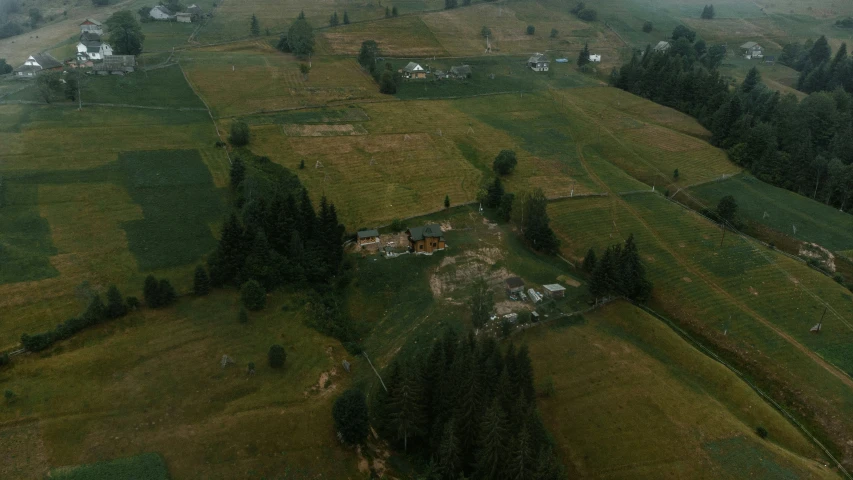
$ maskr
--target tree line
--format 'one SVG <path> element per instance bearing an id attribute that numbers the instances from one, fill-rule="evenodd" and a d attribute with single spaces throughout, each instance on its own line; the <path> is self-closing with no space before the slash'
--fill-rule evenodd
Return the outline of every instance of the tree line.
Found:
<path id="1" fill-rule="evenodd" d="M 853 93 L 853 58 L 849 57 L 846 43 L 842 43 L 838 51 L 833 55 L 832 50 L 825 36 L 821 36 L 817 41 L 806 40 L 803 44 L 794 43 L 785 45 L 779 59 L 780 62 L 800 72 L 797 84 L 797 89 L 809 93 L 824 91 L 832 91 L 840 88 L 849 93 Z"/>
<path id="2" fill-rule="evenodd" d="M 649 47 L 642 53 L 636 51 L 628 62 L 611 73 L 611 82 L 614 86 L 686 113 L 698 119 L 712 134 L 711 143 L 726 150 L 731 159 L 768 183 L 788 189 L 843 210 L 849 207 L 853 188 L 853 97 L 840 88 L 827 92 L 812 93 L 800 102 L 793 94 L 783 95 L 764 86 L 758 68 L 753 68 L 741 83 L 732 88 L 731 81 L 719 75 L 717 58 L 711 55 L 712 48 L 700 55 L 697 43 L 688 34 L 679 36 L 667 52 L 655 52 Z"/>
<path id="3" fill-rule="evenodd" d="M 623 244 L 615 244 L 607 247 L 599 259 L 596 254 L 594 249 L 590 248 L 583 261 L 582 269 L 591 275 L 589 283 L 589 291 L 597 299 L 612 296 L 620 296 L 636 302 L 644 302 L 649 299 L 653 286 L 652 282 L 647 278 L 646 270 L 640 259 L 639 252 L 633 234 L 630 234 Z"/>
<path id="4" fill-rule="evenodd" d="M 381 93 L 388 94 L 395 94 L 401 81 L 401 76 L 393 70 L 393 66 L 390 62 L 386 62 L 383 66 L 380 66 L 381 57 L 378 44 L 373 40 L 367 40 L 362 43 L 357 59 L 362 68 L 372 76 L 379 86 Z"/>
<path id="5" fill-rule="evenodd" d="M 464 478 L 557 480 L 565 478 L 565 472 L 553 453 L 553 442 L 543 423 L 536 406 L 533 370 L 526 345 L 517 350 L 511 344 L 504 353 L 493 338 L 479 340 L 471 333 L 461 340 L 454 331 L 450 330 L 433 343 L 427 355 L 421 359 L 406 362 L 394 361 L 385 371 L 387 391 L 381 389 L 373 405 L 374 426 L 379 433 L 395 446 L 423 460 L 433 478 L 451 479 Z"/>

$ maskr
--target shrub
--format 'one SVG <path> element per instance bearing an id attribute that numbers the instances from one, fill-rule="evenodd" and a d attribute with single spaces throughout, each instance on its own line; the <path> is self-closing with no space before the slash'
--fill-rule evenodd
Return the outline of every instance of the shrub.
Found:
<path id="1" fill-rule="evenodd" d="M 642 30 L 644 33 L 648 33 L 652 32 L 653 28 L 653 26 L 652 22 L 648 21 L 646 21 L 643 26 L 642 29 Z"/>
<path id="2" fill-rule="evenodd" d="M 266 292 L 259 282 L 255 280 L 249 280 L 242 285 L 241 290 L 241 300 L 246 309 L 254 311 L 260 310 L 265 307 L 266 297 Z"/>
<path id="3" fill-rule="evenodd" d="M 283 346 L 275 344 L 270 347 L 268 353 L 268 358 L 269 366 L 273 368 L 282 368 L 284 365 L 287 357 L 286 352 Z"/>
<path id="4" fill-rule="evenodd" d="M 539 391 L 540 396 L 546 398 L 553 396 L 556 391 L 554 382 L 553 377 L 549 376 L 542 382 L 540 386 Z"/>
<path id="5" fill-rule="evenodd" d="M 395 233 L 403 231 L 405 228 L 401 219 L 393 219 L 390 225 L 390 229 Z"/>
<path id="6" fill-rule="evenodd" d="M 250 140 L 250 133 L 248 123 L 239 120 L 233 122 L 231 125 L 229 140 L 233 145 L 239 146 L 243 146 L 248 144 Z"/>
<path id="7" fill-rule="evenodd" d="M 203 296 L 209 294 L 211 289 L 209 277 L 206 270 L 202 265 L 198 265 L 195 271 L 194 276 L 193 288 L 195 296 Z"/>
<path id="8" fill-rule="evenodd" d="M 597 11 L 593 9 L 584 9 L 578 14 L 578 18 L 585 21 L 591 22 L 597 20 Z"/>
<path id="9" fill-rule="evenodd" d="M 10 357 L 7 352 L 6 354 L 4 354 L 0 355 L 0 367 L 2 367 L 6 365 L 10 365 L 11 361 Z"/>
<path id="10" fill-rule="evenodd" d="M 550 35 L 550 38 L 556 38 L 558 35 L 558 31 L 556 28 L 552 28 Z"/>
<path id="11" fill-rule="evenodd" d="M 517 164 L 517 160 L 516 153 L 512 150 L 505 150 L 500 151 L 493 163 L 493 168 L 496 173 L 500 175 L 506 175 L 512 173 Z"/>
<path id="12" fill-rule="evenodd" d="M 534 35 L 535 31 L 535 27 L 532 25 L 528 25 L 526 29 L 526 34 L 529 35 Z"/>
<path id="13" fill-rule="evenodd" d="M 12 391 L 7 389 L 4 393 L 4 398 L 7 404 L 8 403 L 13 403 L 16 397 L 16 394 Z"/>
<path id="14" fill-rule="evenodd" d="M 370 429 L 367 403 L 364 395 L 360 390 L 354 389 L 349 389 L 336 399 L 333 408 L 332 413 L 336 429 L 339 433 L 344 442 L 351 444 L 361 444 L 367 437 Z"/>
<path id="15" fill-rule="evenodd" d="M 115 319 L 123 316 L 127 314 L 128 308 L 119 290 L 115 285 L 111 285 L 107 293 L 107 299 L 108 303 L 106 309 L 106 316 L 111 319 Z"/>
<path id="16" fill-rule="evenodd" d="M 762 426 L 758 426 L 755 431 L 758 436 L 763 439 L 767 438 L 768 434 L 768 431 Z"/>
<path id="17" fill-rule="evenodd" d="M 132 310 L 137 310 L 140 306 L 140 302 L 138 298 L 134 296 L 128 296 L 126 299 L 126 303 L 129 309 Z"/>

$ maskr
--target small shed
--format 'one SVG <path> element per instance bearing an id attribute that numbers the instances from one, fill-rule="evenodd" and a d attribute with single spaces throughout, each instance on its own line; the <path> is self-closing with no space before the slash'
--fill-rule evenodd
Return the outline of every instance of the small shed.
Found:
<path id="1" fill-rule="evenodd" d="M 653 49 L 654 52 L 665 52 L 669 50 L 671 48 L 671 44 L 667 41 L 660 41 Z"/>
<path id="2" fill-rule="evenodd" d="M 372 244 L 379 243 L 379 232 L 374 229 L 370 230 L 362 230 L 357 233 L 357 238 L 358 244 L 362 246 Z"/>
<path id="3" fill-rule="evenodd" d="M 543 285 L 547 295 L 552 298 L 563 298 L 565 295 L 566 288 L 558 284 L 549 284 L 547 285 Z"/>
<path id="4" fill-rule="evenodd" d="M 601 55 L 599 54 L 590 54 L 589 57 L 589 61 L 595 63 L 600 63 L 601 61 Z"/>
<path id="5" fill-rule="evenodd" d="M 774 65 L 776 61 L 776 57 L 774 56 L 768 56 L 764 58 L 764 63 L 770 65 Z"/>
<path id="6" fill-rule="evenodd" d="M 538 312 L 534 311 L 530 313 L 531 319 L 531 321 L 534 322 L 538 322 L 540 319 L 540 315 Z"/>
<path id="7" fill-rule="evenodd" d="M 122 75 L 133 72 L 137 63 L 134 55 L 109 55 L 104 57 L 103 62 L 98 63 L 93 66 L 93 71 L 101 75 L 113 74 Z"/>
<path id="8" fill-rule="evenodd" d="M 181 13 L 177 13 L 175 16 L 177 22 L 182 23 L 192 23 L 192 13 L 182 12 Z"/>
<path id="9" fill-rule="evenodd" d="M 509 294 L 516 294 L 524 291 L 524 283 L 522 279 L 518 277 L 510 277 L 505 280 L 508 295 Z"/>

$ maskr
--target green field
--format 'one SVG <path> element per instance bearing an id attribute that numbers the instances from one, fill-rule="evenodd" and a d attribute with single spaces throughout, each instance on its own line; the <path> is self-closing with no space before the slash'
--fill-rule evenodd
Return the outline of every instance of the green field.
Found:
<path id="1" fill-rule="evenodd" d="M 781 414 L 768 405 L 747 385 L 726 368 L 692 347 L 660 321 L 625 303 L 616 303 L 579 319 L 545 326 L 524 333 L 515 341 L 528 345 L 538 380 L 551 379 L 555 387 L 554 395 L 539 399 L 540 410 L 553 422 L 553 433 L 563 459 L 574 478 L 610 478 L 659 479 L 663 478 L 720 479 L 752 478 L 761 479 L 836 478 L 832 470 L 824 467 L 817 452 Z M 770 432 L 768 440 L 761 440 L 753 431 L 760 425 Z"/>
<path id="2" fill-rule="evenodd" d="M 156 454 L 143 454 L 133 457 L 120 459 L 73 467 L 64 467 L 51 470 L 49 477 L 64 480 L 92 480 L 120 478 L 132 478 L 142 480 L 169 480 L 168 470 L 162 458 Z"/>
<path id="3" fill-rule="evenodd" d="M 721 182 L 711 183 L 689 189 L 689 193 L 704 204 L 714 206 L 724 195 L 732 195 L 737 199 L 739 216 L 746 221 L 770 228 L 799 240 L 818 244 L 833 251 L 843 251 L 853 249 L 853 216 L 793 192 L 767 184 L 751 176 L 742 175 Z"/>

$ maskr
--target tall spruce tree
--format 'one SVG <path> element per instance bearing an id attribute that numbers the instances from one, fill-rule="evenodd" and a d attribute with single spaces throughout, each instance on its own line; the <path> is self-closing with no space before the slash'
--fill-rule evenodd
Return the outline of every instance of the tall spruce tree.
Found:
<path id="1" fill-rule="evenodd" d="M 490 479 L 500 478 L 503 471 L 507 454 L 506 414 L 497 399 L 494 399 L 486 410 L 480 423 L 479 439 L 476 457 L 476 469 L 479 478 Z"/>
<path id="2" fill-rule="evenodd" d="M 500 179 L 500 177 L 495 177 L 492 183 L 488 186 L 487 191 L 486 203 L 487 207 L 492 208 L 496 208 L 500 206 L 501 199 L 504 195 L 504 188 Z"/>
<path id="3" fill-rule="evenodd" d="M 547 254 L 556 254 L 560 243 L 556 236 L 550 227 L 547 212 L 547 200 L 541 188 L 537 188 L 530 194 L 522 204 L 524 210 L 522 215 L 523 221 L 524 238 L 534 249 Z"/>
<path id="4" fill-rule="evenodd" d="M 449 480 L 455 479 L 462 470 L 462 460 L 459 454 L 460 447 L 458 438 L 455 431 L 453 417 L 445 425 L 443 431 L 437 453 L 438 463 L 438 471 L 442 478 Z"/>
<path id="5" fill-rule="evenodd" d="M 406 367 L 401 384 L 393 393 L 390 401 L 391 407 L 390 416 L 394 424 L 397 439 L 403 441 L 404 451 L 408 450 L 408 440 L 423 433 L 425 417 L 422 403 L 422 393 L 416 372 L 412 369 Z"/>
<path id="6" fill-rule="evenodd" d="M 202 265 L 198 265 L 194 273 L 193 286 L 193 291 L 196 296 L 203 296 L 209 294 L 211 289 L 210 282 L 206 269 Z"/>
<path id="7" fill-rule="evenodd" d="M 587 253 L 583 260 L 582 267 L 583 270 L 588 273 L 592 273 L 595 269 L 597 262 L 596 254 L 593 248 L 590 248 Z"/>
<path id="8" fill-rule="evenodd" d="M 107 297 L 106 316 L 111 319 L 119 318 L 127 314 L 128 308 L 123 297 L 116 285 L 111 285 L 108 290 Z"/>
<path id="9" fill-rule="evenodd" d="M 223 226 L 219 243 L 217 248 L 208 260 L 211 284 L 215 286 L 220 286 L 235 280 L 242 266 L 245 255 L 243 243 L 243 230 L 237 218 L 236 213 L 232 213 Z"/>

